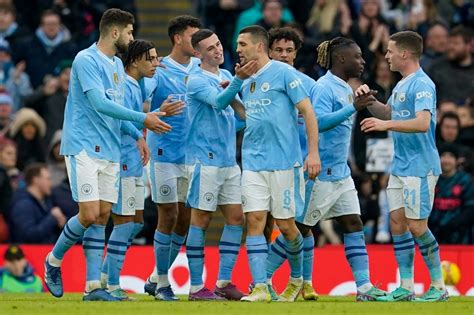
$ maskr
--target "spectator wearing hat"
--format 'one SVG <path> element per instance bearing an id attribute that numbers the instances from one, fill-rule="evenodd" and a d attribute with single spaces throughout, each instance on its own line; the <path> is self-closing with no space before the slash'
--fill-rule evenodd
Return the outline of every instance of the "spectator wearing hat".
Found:
<path id="1" fill-rule="evenodd" d="M 16 142 L 18 153 L 17 166 L 21 172 L 27 165 L 36 162 L 45 162 L 46 154 L 43 145 L 43 140 L 46 130 L 46 126 L 44 120 L 33 110 L 29 108 L 22 108 L 17 114 L 10 127 L 9 136 Z"/>
<path id="2" fill-rule="evenodd" d="M 0 293 L 39 293 L 44 291 L 41 278 L 35 274 L 33 269 L 26 259 L 22 249 L 16 245 L 10 245 L 7 249 L 4 255 L 4 264 L 3 268 L 0 268 Z"/>
<path id="3" fill-rule="evenodd" d="M 441 162 L 442 173 L 438 180 L 435 190 L 434 206 L 429 219 L 429 226 L 431 230 L 440 244 L 472 244 L 473 240 L 471 238 L 474 221 L 474 184 L 470 175 L 457 169 L 457 160 L 458 156 L 457 147 L 447 144 L 440 147 L 439 151 Z"/>
<path id="4" fill-rule="evenodd" d="M 7 42 L 0 42 L 0 90 L 5 90 L 12 98 L 13 113 L 22 107 L 24 98 L 33 92 L 29 77 L 25 71 L 25 61 L 20 61 L 15 65 L 13 62 L 11 52 Z"/>
<path id="5" fill-rule="evenodd" d="M 50 174 L 45 164 L 41 163 L 34 163 L 27 167 L 25 171 L 25 179 L 27 186 L 27 190 L 20 190 L 14 195 L 10 212 L 10 229 L 12 240 L 18 243 L 36 243 L 49 244 L 53 243 L 57 240 L 60 231 L 66 222 L 66 218 L 62 211 L 59 207 L 54 207 L 50 197 L 52 189 Z"/>
<path id="6" fill-rule="evenodd" d="M 9 129 L 12 122 L 11 116 L 12 114 L 12 109 L 13 101 L 10 95 L 4 93 L 0 93 L 0 136 L 2 136 L 6 134 Z"/>
<path id="7" fill-rule="evenodd" d="M 65 161 L 64 156 L 59 154 L 60 150 L 62 131 L 58 129 L 54 134 L 52 139 L 48 147 L 48 153 L 46 159 L 47 166 L 51 176 L 52 182 L 53 187 L 59 185 L 67 176 Z"/>
<path id="8" fill-rule="evenodd" d="M 60 62 L 56 70 L 58 76 L 56 77 L 46 76 L 44 85 L 43 85 L 36 89 L 34 93 L 25 99 L 25 106 L 32 108 L 44 119 L 46 126 L 45 143 L 49 143 L 56 131 L 62 129 L 65 108 L 68 91 L 71 68 L 72 64 L 71 60 L 65 60 Z"/>

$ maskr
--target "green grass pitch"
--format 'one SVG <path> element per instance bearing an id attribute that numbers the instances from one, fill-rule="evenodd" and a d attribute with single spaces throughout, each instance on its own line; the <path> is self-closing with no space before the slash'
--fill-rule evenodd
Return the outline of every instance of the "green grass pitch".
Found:
<path id="1" fill-rule="evenodd" d="M 474 297 L 452 297 L 448 302 L 434 303 L 390 303 L 372 302 L 356 303 L 354 297 L 343 297 L 323 296 L 317 301 L 299 301 L 295 303 L 280 303 L 276 302 L 268 303 L 218 302 L 188 302 L 183 295 L 180 302 L 157 302 L 151 297 L 144 295 L 132 295 L 138 300 L 129 302 L 82 302 L 80 294 L 67 294 L 59 300 L 47 293 L 42 294 L 0 294 L 0 314 L 5 315 L 29 314 L 27 315 L 41 314 L 76 315 L 80 314 L 101 315 L 111 314 L 116 315 L 146 315 L 150 314 L 171 315 L 179 314 L 196 315 L 209 315 L 213 314 L 228 315 L 238 314 L 247 315 L 266 314 L 264 315 L 289 314 L 301 315 L 306 314 L 345 314 L 349 315 L 366 314 L 398 314 L 402 315 L 443 314 L 455 315 L 464 314 L 474 315 Z"/>

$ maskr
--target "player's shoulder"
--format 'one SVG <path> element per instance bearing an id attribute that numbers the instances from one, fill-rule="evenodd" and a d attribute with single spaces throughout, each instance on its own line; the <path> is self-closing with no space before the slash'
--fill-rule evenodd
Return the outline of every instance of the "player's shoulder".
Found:
<path id="1" fill-rule="evenodd" d="M 221 68 L 220 71 L 221 72 L 221 76 L 225 79 L 233 78 L 233 76 L 229 70 Z"/>
<path id="2" fill-rule="evenodd" d="M 283 71 L 287 73 L 290 73 L 297 74 L 298 71 L 293 67 L 285 63 L 275 60 L 271 60 L 271 65 L 270 65 L 273 71 Z"/>
<path id="3" fill-rule="evenodd" d="M 309 86 L 308 87 L 316 85 L 316 80 L 315 80 L 309 76 L 302 72 L 295 69 L 298 76 L 302 81 L 305 85 L 305 86 Z"/>
<path id="4" fill-rule="evenodd" d="M 95 62 L 95 59 L 97 56 L 96 52 L 89 47 L 79 52 L 74 59 L 73 64 L 74 65 L 83 64 L 89 62 Z"/>

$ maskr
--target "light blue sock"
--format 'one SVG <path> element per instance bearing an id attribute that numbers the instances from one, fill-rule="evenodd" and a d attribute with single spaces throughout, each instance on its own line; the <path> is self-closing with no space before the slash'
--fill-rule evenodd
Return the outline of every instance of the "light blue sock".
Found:
<path id="1" fill-rule="evenodd" d="M 369 265 L 368 258 L 363 231 L 356 232 L 344 234 L 344 242 L 345 252 L 346 258 L 351 268 L 357 287 L 361 287 L 365 284 L 370 283 L 369 270 Z"/>
<path id="2" fill-rule="evenodd" d="M 86 281 L 100 281 L 100 275 L 101 267 L 103 259 L 105 238 L 105 225 L 92 224 L 87 230 L 84 234 L 83 243 L 83 247 L 86 258 Z"/>
<path id="3" fill-rule="evenodd" d="M 229 225 L 225 224 L 222 235 L 220 240 L 219 247 L 220 261 L 219 265 L 218 280 L 226 280 L 230 281 L 233 269 L 239 252 L 242 235 L 243 228 L 239 225 Z"/>
<path id="4" fill-rule="evenodd" d="M 203 284 L 202 275 L 203 277 L 204 259 L 205 231 L 202 228 L 195 226 L 191 225 L 190 227 L 186 244 L 186 252 L 189 266 L 191 283 L 192 286 L 198 286 Z"/>
<path id="5" fill-rule="evenodd" d="M 138 223 L 134 222 L 133 229 L 129 237 L 128 242 L 128 247 L 131 246 L 132 243 L 135 238 L 140 232 L 143 229 L 144 225 L 143 223 Z"/>
<path id="6" fill-rule="evenodd" d="M 396 235 L 392 234 L 395 257 L 399 268 L 400 276 L 401 280 L 413 280 L 413 273 L 414 259 L 415 249 L 414 240 L 410 232 L 405 233 L 400 235 Z"/>
<path id="7" fill-rule="evenodd" d="M 62 260 L 67 250 L 77 243 L 77 241 L 81 239 L 87 229 L 80 223 L 78 219 L 78 215 L 77 215 L 70 218 L 69 220 L 65 225 L 63 230 L 59 238 L 55 244 L 52 253 L 55 258 Z"/>
<path id="8" fill-rule="evenodd" d="M 429 229 L 424 234 L 419 237 L 415 237 L 415 240 L 418 245 L 426 265 L 428 267 L 432 283 L 433 282 L 439 282 L 442 278 L 441 264 L 440 260 L 439 249 L 438 244 L 434 236 Z"/>
<path id="9" fill-rule="evenodd" d="M 314 244 L 315 244 L 313 235 L 311 233 L 311 235 L 304 238 L 303 241 L 303 280 L 306 281 L 311 281 L 312 279 L 313 268 L 314 252 Z"/>
<path id="10" fill-rule="evenodd" d="M 248 257 L 250 268 L 251 273 L 255 284 L 266 283 L 266 279 L 265 264 L 267 259 L 268 251 L 268 246 L 264 235 L 251 236 L 247 236 L 246 240 L 246 244 Z"/>
<path id="11" fill-rule="evenodd" d="M 271 245 L 268 255 L 266 263 L 266 269 L 267 279 L 271 279 L 276 270 L 282 265 L 287 258 L 286 249 L 286 241 L 283 235 L 281 233 Z"/>
<path id="12" fill-rule="evenodd" d="M 186 239 L 186 236 L 181 236 L 173 232 L 171 235 L 171 246 L 170 251 L 169 266 L 171 267 L 180 251 L 181 247 L 184 243 Z"/>
<path id="13" fill-rule="evenodd" d="M 129 237 L 133 230 L 134 225 L 133 222 L 129 222 L 119 225 L 115 225 L 109 239 L 107 246 L 108 270 L 108 285 L 120 285 L 119 279 L 128 246 L 128 241 Z"/>
<path id="14" fill-rule="evenodd" d="M 298 278 L 302 277 L 303 261 L 303 238 L 301 234 L 302 233 L 298 233 L 296 238 L 292 240 L 286 240 L 286 251 L 290 268 L 290 276 L 293 278 Z"/>
<path id="15" fill-rule="evenodd" d="M 164 234 L 156 230 L 154 236 L 154 245 L 155 259 L 157 270 L 157 275 L 167 275 L 170 266 L 169 262 L 170 248 L 171 236 L 167 234 Z"/>

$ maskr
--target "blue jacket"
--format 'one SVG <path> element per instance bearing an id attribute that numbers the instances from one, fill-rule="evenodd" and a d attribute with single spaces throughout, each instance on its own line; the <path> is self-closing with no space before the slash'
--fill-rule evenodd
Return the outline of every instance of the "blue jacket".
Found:
<path id="1" fill-rule="evenodd" d="M 48 244 L 53 243 L 57 240 L 60 231 L 55 218 L 50 213 L 51 208 L 53 207 L 50 199 L 46 198 L 43 204 L 26 190 L 22 190 L 17 192 L 14 198 L 10 212 L 10 229 L 12 241 L 16 243 L 37 243 Z"/>

